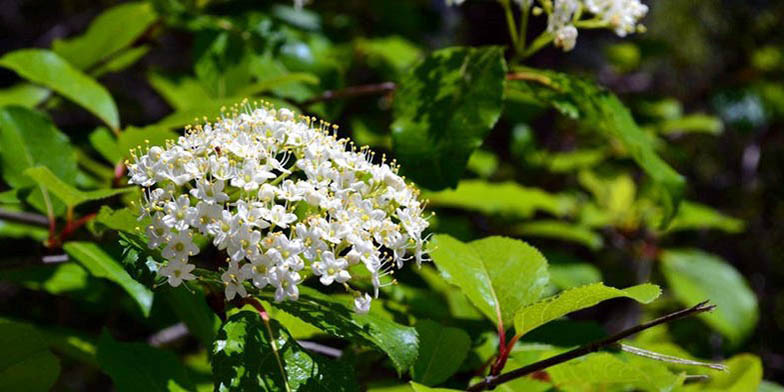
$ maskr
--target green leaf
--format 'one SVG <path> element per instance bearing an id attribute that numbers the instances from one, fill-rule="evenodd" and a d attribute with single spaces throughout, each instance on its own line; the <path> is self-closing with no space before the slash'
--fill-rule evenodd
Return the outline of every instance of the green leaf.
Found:
<path id="1" fill-rule="evenodd" d="M 489 237 L 468 243 L 461 242 L 447 235 L 436 235 L 431 242 L 430 255 L 444 278 L 453 285 L 460 287 L 473 304 L 489 319 L 495 322 L 501 319 L 505 327 L 510 326 L 514 316 L 519 310 L 539 299 L 543 293 L 548 283 L 547 261 L 539 251 L 522 241 L 503 237 Z"/>
<path id="2" fill-rule="evenodd" d="M 607 158 L 608 152 L 604 149 L 586 149 L 566 152 L 559 152 L 553 153 L 542 150 L 533 151 L 523 157 L 531 164 L 544 167 L 548 170 L 555 173 L 564 173 L 594 167 Z"/>
<path id="3" fill-rule="evenodd" d="M 174 353 L 154 348 L 145 344 L 137 343 L 124 343 L 116 341 L 104 329 L 98 343 L 97 361 L 103 372 L 109 375 L 113 382 L 115 389 L 120 392 L 152 391 L 192 391 L 194 388 L 184 368 Z"/>
<path id="4" fill-rule="evenodd" d="M 443 191 L 435 193 L 424 193 L 423 197 L 430 200 L 431 204 L 436 207 L 445 207 L 460 208 L 478 211 L 490 215 L 497 214 L 518 217 L 529 217 L 539 210 L 558 216 L 567 215 L 575 209 L 576 201 L 572 197 L 559 194 L 552 194 L 536 188 L 527 188 L 513 182 L 491 183 L 479 180 L 462 180 L 456 189 Z"/>
<path id="5" fill-rule="evenodd" d="M 173 78 L 156 73 L 149 73 L 148 80 L 152 86 L 166 101 L 170 106 L 176 110 L 182 110 L 203 105 L 204 102 L 208 102 L 213 99 L 197 79 L 187 77 Z"/>
<path id="6" fill-rule="evenodd" d="M 493 175 L 498 168 L 499 164 L 497 156 L 490 152 L 477 149 L 472 155 L 471 155 L 467 164 L 467 168 L 482 178 L 487 178 Z"/>
<path id="7" fill-rule="evenodd" d="M 763 370 L 761 361 L 757 356 L 750 354 L 740 354 L 734 356 L 724 363 L 729 369 L 729 371 L 724 371 L 708 370 L 710 378 L 704 385 L 691 385 L 685 388 L 686 391 L 725 392 L 741 392 L 762 390 L 762 382 Z"/>
<path id="8" fill-rule="evenodd" d="M 412 381 L 409 383 L 410 389 L 414 392 L 455 392 L 459 390 L 444 388 L 432 388 Z"/>
<path id="9" fill-rule="evenodd" d="M 435 322 L 428 320 L 418 320 L 416 326 L 420 341 L 420 351 L 416 362 L 411 370 L 412 379 L 420 383 L 430 386 L 437 385 L 445 381 L 457 371 L 466 357 L 471 346 L 471 340 L 468 334 L 461 329 L 450 327 L 445 327 Z"/>
<path id="10" fill-rule="evenodd" d="M 57 295 L 73 291 L 81 290 L 88 286 L 88 275 L 86 270 L 76 263 L 61 263 L 56 265 L 38 265 L 4 269 L 0 270 L 0 280 L 10 281 L 18 283 L 27 288 L 35 290 L 43 290 L 52 294 Z"/>
<path id="11" fill-rule="evenodd" d="M 713 116 L 702 114 L 694 114 L 675 119 L 669 119 L 658 124 L 658 132 L 662 134 L 689 133 L 705 133 L 713 135 L 721 134 L 723 130 L 723 124 L 719 118 Z"/>
<path id="12" fill-rule="evenodd" d="M 708 206 L 693 202 L 687 201 L 683 201 L 679 210 L 673 221 L 666 231 L 671 232 L 687 230 L 710 229 L 716 229 L 731 233 L 738 233 L 744 231 L 744 221 L 724 215 L 718 211 Z"/>
<path id="13" fill-rule="evenodd" d="M 148 44 L 133 48 L 129 48 L 118 53 L 91 73 L 96 79 L 108 73 L 112 73 L 121 71 L 131 66 L 147 54 L 151 48 Z"/>
<path id="14" fill-rule="evenodd" d="M 685 376 L 673 374 L 662 364 L 653 360 L 628 356 L 618 356 L 608 353 L 595 353 L 548 368 L 547 372 L 553 384 L 558 386 L 560 390 L 568 392 L 603 390 L 636 390 L 656 392 L 672 390 L 683 383 Z"/>
<path id="15" fill-rule="evenodd" d="M 37 166 L 25 170 L 24 173 L 30 177 L 42 187 L 46 189 L 66 204 L 70 209 L 86 202 L 99 200 L 107 198 L 134 190 L 134 188 L 130 187 L 115 189 L 101 189 L 89 191 L 81 191 L 69 185 L 57 177 L 50 169 L 45 166 Z"/>
<path id="16" fill-rule="evenodd" d="M 63 249 L 72 257 L 78 261 L 94 276 L 101 278 L 105 278 L 118 284 L 136 301 L 145 317 L 149 315 L 153 300 L 153 293 L 141 284 L 133 279 L 131 277 L 115 259 L 94 243 L 86 242 L 69 242 L 63 245 Z"/>
<path id="17" fill-rule="evenodd" d="M 125 208 L 114 210 L 107 206 L 102 206 L 98 214 L 95 219 L 95 222 L 105 226 L 112 230 L 119 231 L 135 235 L 140 234 L 135 228 L 145 229 L 144 221 L 139 221 L 137 214 L 133 212 L 131 208 Z"/>
<path id="18" fill-rule="evenodd" d="M 662 252 L 660 256 L 662 272 L 673 294 L 678 301 L 687 306 L 706 300 L 709 300 L 718 307 L 712 312 L 699 314 L 706 323 L 730 339 L 733 344 L 738 344 L 753 331 L 759 317 L 758 305 L 756 297 L 743 276 L 731 265 L 717 256 L 695 249 L 670 249 Z"/>
<path id="19" fill-rule="evenodd" d="M 424 187 L 436 190 L 456 186 L 472 152 L 479 147 L 500 116 L 503 103 L 506 69 L 502 47 L 467 48 L 456 47 L 436 51 L 415 66 L 401 80 L 394 99 L 392 132 L 395 152 L 405 174 Z"/>
<path id="20" fill-rule="evenodd" d="M 127 151 L 120 150 L 117 140 L 107 128 L 103 127 L 97 127 L 89 136 L 89 141 L 93 148 L 105 159 L 110 163 L 115 164 L 121 161 Z"/>
<path id="21" fill-rule="evenodd" d="M 39 84 L 51 89 L 83 107 L 98 117 L 113 129 L 119 128 L 119 117 L 116 105 L 108 91 L 89 76 L 75 68 L 56 54 L 50 51 L 41 49 L 24 49 L 5 54 L 0 60 L 0 66 L 11 69 L 16 72 L 22 77 L 34 83 Z"/>
<path id="22" fill-rule="evenodd" d="M 650 303 L 660 295 L 661 291 L 658 286 L 651 284 L 643 284 L 623 289 L 618 289 L 606 286 L 600 282 L 584 286 L 566 290 L 555 296 L 547 298 L 541 301 L 523 308 L 515 314 L 514 321 L 517 336 L 522 336 L 540 326 L 573 312 L 593 306 L 599 303 L 610 299 L 622 297 L 630 298 L 642 303 Z"/>
<path id="23" fill-rule="evenodd" d="M 0 89 L 0 107 L 10 105 L 17 105 L 29 108 L 33 108 L 45 100 L 50 94 L 49 90 L 35 85 L 25 83 L 21 83 L 4 89 Z"/>
<path id="24" fill-rule="evenodd" d="M 217 339 L 213 345 L 211 361 L 214 375 L 215 391 L 241 390 L 246 391 L 327 391 L 331 392 L 350 391 L 359 391 L 352 368 L 343 362 L 329 360 L 304 350 L 289 333 L 275 320 L 270 320 L 266 326 L 257 313 L 249 311 L 241 311 L 229 317 L 220 329 Z"/>
<path id="25" fill-rule="evenodd" d="M 413 43 L 399 36 L 388 36 L 390 37 L 368 39 L 364 38 L 358 38 L 355 44 L 356 50 L 366 57 L 367 61 L 371 66 L 386 65 L 396 72 L 401 72 L 412 66 L 414 63 L 422 57 L 422 50 Z"/>
<path id="26" fill-rule="evenodd" d="M 558 220 L 539 220 L 515 225 L 511 230 L 514 234 L 524 237 L 528 236 L 550 238 L 581 244 L 593 250 L 601 249 L 603 245 L 603 237 L 589 228 L 579 224 Z"/>
<path id="27" fill-rule="evenodd" d="M 93 20 L 85 33 L 80 36 L 64 40 L 59 39 L 54 41 L 52 46 L 53 51 L 79 69 L 84 70 L 116 54 L 133 43 L 156 21 L 157 17 L 151 4 L 142 2 L 130 2 L 113 7 L 105 11 Z"/>
<path id="28" fill-rule="evenodd" d="M 67 184 L 75 184 L 77 169 L 76 157 L 74 150 L 71 146 L 67 136 L 60 132 L 45 115 L 22 107 L 10 106 L 0 109 L 0 165 L 5 182 L 15 188 L 21 188 L 34 186 L 35 182 L 24 174 L 25 170 L 32 167 L 42 165 L 47 167 Z M 39 189 L 30 194 L 27 200 L 35 207 L 41 211 L 46 211 L 46 201 L 49 192 L 43 195 Z M 58 209 L 56 205 L 54 209 L 55 214 L 65 211 L 61 203 Z"/>
<path id="29" fill-rule="evenodd" d="M 178 319 L 183 321 L 192 335 L 198 338 L 201 343 L 206 347 L 210 347 L 213 342 L 220 325 L 220 320 L 207 304 L 205 294 L 200 290 L 181 286 L 179 287 L 169 287 L 163 292 L 163 296 Z"/>
<path id="30" fill-rule="evenodd" d="M 50 351 L 46 342 L 36 329 L 29 325 L 0 319 L 0 347 L 2 347 L 2 355 L 0 355 L 0 391 L 19 391 L 42 392 L 49 391 L 59 376 L 60 370 L 59 360 Z"/>
<path id="31" fill-rule="evenodd" d="M 404 326 L 381 316 L 372 311 L 367 314 L 357 314 L 349 305 L 337 299 L 311 288 L 300 286 L 300 297 L 298 301 L 283 301 L 272 305 L 320 329 L 326 333 L 378 349 L 388 355 L 399 373 L 406 371 L 414 364 L 418 353 L 418 338 L 415 328 Z"/>
<path id="32" fill-rule="evenodd" d="M 629 111 L 616 96 L 590 81 L 562 73 L 541 70 L 523 69 L 517 74 L 521 80 L 509 81 L 508 98 L 552 107 L 569 116 L 583 118 L 599 132 L 618 142 L 645 172 L 653 179 L 659 190 L 661 201 L 665 212 L 661 225 L 666 226 L 675 215 L 685 187 L 685 179 L 657 155 L 651 138 L 637 125 Z"/>

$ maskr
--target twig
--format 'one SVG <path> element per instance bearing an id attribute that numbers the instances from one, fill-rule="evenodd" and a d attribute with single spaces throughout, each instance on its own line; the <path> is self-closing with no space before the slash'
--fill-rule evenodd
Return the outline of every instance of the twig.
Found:
<path id="1" fill-rule="evenodd" d="M 21 212 L 4 210 L 0 210 L 0 220 L 14 221 L 15 222 L 45 227 L 49 227 L 49 221 L 47 217 L 42 215 L 37 214 L 28 212 Z"/>
<path id="2" fill-rule="evenodd" d="M 474 392 L 492 389 L 499 385 L 504 383 L 570 360 L 595 352 L 612 345 L 625 338 L 655 326 L 681 319 L 701 313 L 713 310 L 716 305 L 710 305 L 708 301 L 704 301 L 690 308 L 684 309 L 622 331 L 616 334 L 601 340 L 586 344 L 575 349 L 546 359 L 497 376 L 488 376 L 485 380 L 471 386 L 466 391 Z"/>
<path id="3" fill-rule="evenodd" d="M 393 91 L 396 87 L 395 83 L 391 82 L 381 82 L 383 83 L 362 85 L 347 87 L 342 89 L 326 91 L 319 96 L 306 100 L 301 104 L 305 106 L 320 102 L 334 99 L 366 95 L 379 94 Z"/>
<path id="4" fill-rule="evenodd" d="M 636 347 L 620 343 L 618 345 L 620 350 L 639 356 L 656 360 L 680 365 L 705 367 L 716 370 L 724 371 L 728 370 L 727 366 L 722 364 L 697 361 L 677 357 L 654 352 Z"/>

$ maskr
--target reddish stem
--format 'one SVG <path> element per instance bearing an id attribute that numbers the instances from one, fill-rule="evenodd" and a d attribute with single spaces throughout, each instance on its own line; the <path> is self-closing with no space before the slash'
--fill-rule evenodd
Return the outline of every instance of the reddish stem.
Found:
<path id="1" fill-rule="evenodd" d="M 92 213 L 85 215 L 74 221 L 69 221 L 66 225 L 62 232 L 60 233 L 58 243 L 62 243 L 66 241 L 74 232 L 97 216 L 97 213 Z"/>

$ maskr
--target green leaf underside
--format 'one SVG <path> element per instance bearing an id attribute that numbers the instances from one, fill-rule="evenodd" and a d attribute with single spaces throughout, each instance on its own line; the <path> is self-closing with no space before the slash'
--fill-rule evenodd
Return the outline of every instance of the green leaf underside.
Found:
<path id="1" fill-rule="evenodd" d="M 304 350 L 289 333 L 275 320 L 269 320 L 269 330 L 257 313 L 249 311 L 241 311 L 228 318 L 221 328 L 213 345 L 211 360 L 215 383 L 215 391 L 241 390 L 246 391 L 336 391 L 359 391 L 352 368 L 346 363 L 330 360 Z"/>
<path id="2" fill-rule="evenodd" d="M 394 121 L 392 125 L 394 148 L 405 174 L 424 187 L 436 190 L 455 186 L 463 171 L 472 152 L 479 147 L 500 116 L 502 109 L 506 69 L 502 47 L 483 47 L 479 48 L 450 48 L 436 51 L 415 66 L 400 82 L 393 105 Z"/>
<path id="3" fill-rule="evenodd" d="M 191 391 L 195 389 L 189 379 L 185 369 L 175 354 L 171 352 L 155 348 L 142 343 L 124 343 L 116 341 L 104 330 L 98 342 L 97 361 L 103 371 L 112 379 L 115 389 L 119 392 L 136 392 L 140 391 L 151 392 L 168 392 Z"/>
<path id="4" fill-rule="evenodd" d="M 29 325 L 0 319 L 0 353 L 0 391 L 19 391 L 42 392 L 49 391 L 57 379 L 60 372 L 59 360 L 50 351 L 47 343 L 34 327 Z"/>
<path id="5" fill-rule="evenodd" d="M 401 392 L 405 391 L 422 392 L 455 392 L 460 391 L 455 389 L 441 388 L 433 388 L 411 381 L 408 385 L 409 388 L 401 389 Z"/>
<path id="6" fill-rule="evenodd" d="M 560 390 L 568 392 L 603 390 L 636 390 L 656 392 L 669 391 L 683 383 L 685 374 L 676 375 L 669 371 L 665 365 L 649 359 L 626 356 L 621 357 L 608 353 L 594 353 L 583 357 L 548 368 L 547 372 L 553 384 L 558 386 Z"/>
<path id="7" fill-rule="evenodd" d="M 0 66 L 13 70 L 23 78 L 51 89 L 83 107 L 98 117 L 113 129 L 119 128 L 119 115 L 114 101 L 106 89 L 89 76 L 83 73 L 53 52 L 41 49 L 24 49 L 8 53 L 0 58 Z"/>
<path id="8" fill-rule="evenodd" d="M 54 40 L 53 45 L 53 51 L 79 69 L 84 70 L 115 54 L 133 43 L 157 18 L 152 5 L 148 3 L 132 2 L 119 5 L 107 10 L 94 19 L 84 34 L 80 36 L 64 40 Z"/>
<path id="9" fill-rule="evenodd" d="M 591 307 L 599 303 L 610 299 L 622 297 L 630 298 L 642 303 L 649 303 L 658 298 L 661 292 L 659 287 L 652 284 L 643 284 L 622 289 L 605 286 L 602 282 L 566 290 L 559 294 L 523 308 L 516 314 L 514 320 L 516 335 L 522 336 L 538 327 L 575 311 Z"/>
<path id="10" fill-rule="evenodd" d="M 529 217 L 539 210 L 557 216 L 563 216 L 573 211 L 577 202 L 570 196 L 549 193 L 540 189 L 524 187 L 514 182 L 492 183 L 479 180 L 462 180 L 455 189 L 432 193 L 426 191 L 422 197 L 429 200 L 434 207 L 451 207 L 478 211 L 490 215 L 505 215 L 517 217 Z"/>
<path id="11" fill-rule="evenodd" d="M 731 233 L 735 233 L 742 232 L 745 226 L 742 220 L 727 216 L 712 208 L 698 203 L 687 201 L 683 201 L 678 212 L 673 221 L 667 230 L 670 232 L 686 230 L 709 229 L 716 229 Z"/>
<path id="12" fill-rule="evenodd" d="M 509 82 L 508 98 L 552 107 L 571 117 L 580 117 L 585 119 L 602 133 L 620 142 L 627 152 L 654 181 L 661 191 L 661 200 L 665 211 L 661 225 L 666 226 L 674 217 L 682 197 L 685 186 L 685 179 L 659 157 L 649 136 L 637 125 L 629 111 L 615 95 L 587 80 L 565 74 L 550 71 L 526 69 L 522 73 L 530 74 L 535 81 L 516 80 Z"/>
<path id="13" fill-rule="evenodd" d="M 15 188 L 33 187 L 35 183 L 32 179 L 25 175 L 24 171 L 35 166 L 44 166 L 48 168 L 64 182 L 68 184 L 74 184 L 77 172 L 77 166 L 75 153 L 66 135 L 59 131 L 52 123 L 50 119 L 41 113 L 17 106 L 10 106 L 0 109 L 0 161 L 2 169 L 3 179 L 11 186 Z M 26 200 L 41 211 L 46 211 L 42 194 L 40 189 L 35 189 Z M 64 211 L 63 204 L 56 204 L 55 213 Z"/>
<path id="14" fill-rule="evenodd" d="M 461 329 L 450 327 L 444 327 L 438 323 L 428 320 L 421 320 L 415 325 L 420 339 L 420 350 L 418 358 L 411 371 L 413 380 L 429 386 L 437 385 L 445 381 L 457 371 L 466 357 L 471 346 L 471 341 L 469 335 Z"/>
<path id="15" fill-rule="evenodd" d="M 60 179 L 48 168 L 44 166 L 39 166 L 27 169 L 23 172 L 30 177 L 42 187 L 58 198 L 69 207 L 74 207 L 86 202 L 99 200 L 107 198 L 134 190 L 134 188 L 130 187 L 118 189 L 101 189 L 89 191 L 81 191 L 69 185 Z"/>
<path id="16" fill-rule="evenodd" d="M 403 373 L 413 365 L 417 357 L 419 342 L 416 331 L 413 327 L 404 326 L 376 314 L 372 311 L 368 314 L 358 314 L 347 305 L 314 289 L 302 286 L 300 290 L 300 297 L 298 301 L 283 301 L 272 305 L 320 329 L 326 333 L 346 339 L 357 343 L 375 348 L 387 354 L 399 373 Z"/>
<path id="17" fill-rule="evenodd" d="M 703 313 L 698 316 L 715 329 L 736 344 L 740 342 L 751 333 L 756 325 L 759 315 L 756 297 L 743 276 L 731 265 L 717 256 L 695 249 L 670 249 L 661 253 L 661 270 L 673 294 L 678 301 L 687 306 L 709 299 L 718 308 L 708 313 Z"/>
<path id="18" fill-rule="evenodd" d="M 72 257 L 79 261 L 92 275 L 101 278 L 105 278 L 118 284 L 136 301 L 145 317 L 149 315 L 153 300 L 153 293 L 141 284 L 133 279 L 113 257 L 108 254 L 95 243 L 85 242 L 69 242 L 63 245 L 63 249 Z"/>
<path id="19" fill-rule="evenodd" d="M 497 322 L 500 317 L 505 327 L 510 326 L 516 313 L 521 309 L 539 299 L 543 293 L 548 283 L 547 261 L 539 251 L 522 241 L 503 237 L 490 237 L 468 243 L 464 243 L 446 235 L 436 235 L 431 242 L 430 255 L 444 278 L 452 284 L 460 288 L 473 304 L 491 321 Z"/>

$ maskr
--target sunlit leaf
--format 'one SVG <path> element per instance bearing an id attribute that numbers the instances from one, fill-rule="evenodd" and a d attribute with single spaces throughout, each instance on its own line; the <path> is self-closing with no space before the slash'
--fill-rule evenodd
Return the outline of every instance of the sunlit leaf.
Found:
<path id="1" fill-rule="evenodd" d="M 1 90 L 0 88 L 0 107 L 10 105 L 17 105 L 32 108 L 44 101 L 50 94 L 49 90 L 35 85 L 25 83 L 21 83 Z"/>
<path id="2" fill-rule="evenodd" d="M 228 318 L 219 331 L 217 339 L 213 345 L 211 361 L 215 380 L 215 391 L 243 390 L 272 391 L 323 391 L 328 392 L 359 391 L 351 367 L 343 362 L 330 360 L 304 350 L 276 320 L 270 320 L 267 327 L 257 313 L 249 311 L 241 311 Z"/>
<path id="3" fill-rule="evenodd" d="M 114 129 L 119 128 L 119 117 L 116 105 L 113 99 L 106 89 L 89 76 L 80 71 L 53 52 L 41 49 L 24 49 L 5 54 L 0 60 L 0 66 L 11 69 L 27 80 L 51 89 L 88 110 Z"/>
<path id="4" fill-rule="evenodd" d="M 385 353 L 389 356 L 398 372 L 402 373 L 410 368 L 417 358 L 419 342 L 415 328 L 404 326 L 377 314 L 372 309 L 369 314 L 358 314 L 346 303 L 309 287 L 300 286 L 300 297 L 298 301 L 283 301 L 272 305 L 320 329 L 326 333 L 353 341 L 357 343 L 375 348 Z"/>
<path id="5" fill-rule="evenodd" d="M 53 195 L 58 198 L 69 207 L 72 208 L 86 202 L 104 199 L 120 194 L 134 190 L 132 187 L 113 189 L 108 188 L 89 191 L 81 191 L 69 185 L 57 177 L 50 169 L 45 166 L 37 166 L 25 170 L 24 173 L 30 177 L 42 187 L 46 189 Z"/>
<path id="6" fill-rule="evenodd" d="M 510 327 L 515 314 L 526 306 L 538 300 L 543 293 L 548 283 L 547 261 L 536 249 L 521 241 L 503 237 L 490 237 L 468 243 L 461 242 L 447 235 L 437 235 L 431 241 L 430 255 L 444 278 L 452 284 L 459 287 L 474 305 L 491 321 L 496 322 L 500 319 L 505 327 Z"/>
<path id="7" fill-rule="evenodd" d="M 524 237 L 539 237 L 556 239 L 581 244 L 593 250 L 600 249 L 603 245 L 603 237 L 589 228 L 579 224 L 558 220 L 538 220 L 519 224 L 514 226 L 511 230 L 514 234 Z"/>
<path id="8" fill-rule="evenodd" d="M 561 73 L 542 70 L 520 69 L 509 84 L 507 92 L 509 98 L 555 108 L 565 114 L 574 117 L 579 117 L 595 128 L 600 133 L 621 144 L 626 151 L 654 181 L 660 190 L 661 202 L 665 212 L 661 223 L 664 227 L 674 216 L 684 192 L 685 179 L 659 157 L 649 136 L 637 126 L 630 112 L 616 96 L 587 80 Z"/>
<path id="9" fill-rule="evenodd" d="M 660 295 L 661 291 L 658 286 L 651 284 L 643 284 L 622 289 L 605 286 L 602 282 L 566 290 L 555 296 L 547 298 L 539 302 L 524 307 L 517 312 L 514 317 L 516 335 L 521 336 L 548 322 L 559 318 L 576 311 L 590 307 L 607 300 L 620 297 L 630 298 L 642 303 L 650 303 Z"/>
<path id="10" fill-rule="evenodd" d="M 753 331 L 759 317 L 759 312 L 756 297 L 743 276 L 731 265 L 717 256 L 695 249 L 670 249 L 660 253 L 661 270 L 674 296 L 684 305 L 691 306 L 706 299 L 717 305 L 716 310 L 698 316 L 715 329 L 730 339 L 732 343 L 738 344 Z"/>
<path id="11" fill-rule="evenodd" d="M 72 257 L 78 261 L 94 276 L 107 279 L 118 284 L 136 301 L 145 317 L 149 315 L 153 299 L 153 293 L 141 284 L 133 279 L 113 257 L 107 253 L 96 244 L 89 242 L 69 242 L 63 245 L 63 249 Z"/>
<path id="12" fill-rule="evenodd" d="M 440 191 L 435 193 L 425 193 L 423 197 L 430 200 L 431 204 L 436 207 L 445 207 L 460 208 L 479 211 L 488 214 L 496 214 L 517 217 L 529 217 L 539 210 L 558 216 L 565 216 L 574 210 L 576 203 L 573 197 L 566 195 L 549 193 L 538 188 L 528 188 L 512 182 L 496 183 L 491 183 L 479 180 L 464 180 L 459 183 L 457 189 Z"/>
<path id="13" fill-rule="evenodd" d="M 0 155 L 3 179 L 11 186 L 17 188 L 31 187 L 35 185 L 34 181 L 23 173 L 26 169 L 41 165 L 46 166 L 64 182 L 68 184 L 75 184 L 77 169 L 75 153 L 66 135 L 59 131 L 45 115 L 28 109 L 16 106 L 11 106 L 0 109 Z M 46 211 L 45 201 L 40 190 L 36 189 L 26 200 L 41 211 Z M 62 213 L 64 209 L 62 204 L 58 203 L 54 208 L 55 214 Z"/>
<path id="14" fill-rule="evenodd" d="M 456 186 L 472 152 L 479 147 L 500 116 L 502 109 L 506 67 L 502 49 L 498 47 L 470 48 L 455 47 L 436 51 L 419 63 L 401 80 L 394 99 L 392 132 L 395 152 L 405 174 L 424 187 L 436 190 Z"/>
<path id="15" fill-rule="evenodd" d="M 469 335 L 461 329 L 450 327 L 445 327 L 435 322 L 428 320 L 419 320 L 416 325 L 420 340 L 420 350 L 418 358 L 411 371 L 413 380 L 429 386 L 437 385 L 445 381 L 457 371 L 468 353 L 471 343 Z"/>
<path id="16" fill-rule="evenodd" d="M 79 69 L 86 69 L 104 60 L 130 45 L 156 21 L 157 17 L 151 4 L 142 2 L 132 2 L 118 5 L 105 11 L 94 19 L 84 34 L 73 38 L 54 40 L 53 45 L 53 51 Z"/>
<path id="17" fill-rule="evenodd" d="M 653 360 L 629 356 L 618 356 L 608 353 L 594 353 L 546 369 L 554 385 L 558 385 L 559 389 L 568 392 L 603 390 L 635 390 L 655 392 L 668 391 L 682 384 L 686 375 L 681 374 L 677 375 L 670 372 L 664 364 Z"/>

